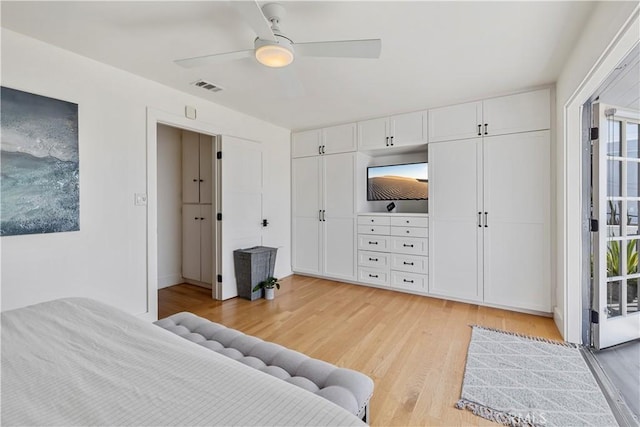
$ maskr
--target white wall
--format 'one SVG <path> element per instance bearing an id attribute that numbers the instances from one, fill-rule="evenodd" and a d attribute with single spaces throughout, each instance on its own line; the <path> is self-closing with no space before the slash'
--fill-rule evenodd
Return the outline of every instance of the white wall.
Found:
<path id="1" fill-rule="evenodd" d="M 134 193 L 147 193 L 146 111 L 148 107 L 184 118 L 185 105 L 196 106 L 199 121 L 208 123 L 220 133 L 262 142 L 264 146 L 265 166 L 264 212 L 271 219 L 263 244 L 280 247 L 276 273 L 280 277 L 290 273 L 290 131 L 92 60 L 2 28 L 2 85 L 79 104 L 80 210 L 80 232 L 2 237 L 1 273 L 2 287 L 2 310 L 10 309 L 64 296 L 87 296 L 109 303 L 131 313 L 147 313 L 147 209 L 143 206 L 134 206 Z"/>
<path id="2" fill-rule="evenodd" d="M 170 126 L 158 125 L 157 142 L 157 161 L 159 174 L 157 178 L 158 196 L 158 213 L 157 217 L 158 225 L 158 289 L 178 284 L 183 282 L 181 266 L 182 256 L 182 227 L 181 204 L 182 178 L 181 169 L 181 130 Z"/>
<path id="3" fill-rule="evenodd" d="M 556 152 L 557 178 L 556 194 L 557 200 L 557 245 L 558 257 L 556 307 L 554 315 L 558 327 L 566 340 L 573 342 L 581 342 L 581 271 L 582 267 L 581 246 L 582 221 L 581 214 L 582 205 L 581 190 L 582 185 L 580 112 L 574 105 L 582 105 L 592 93 L 581 93 L 586 78 L 604 79 L 607 75 L 597 77 L 593 74 L 619 39 L 619 33 L 625 24 L 637 10 L 637 2 L 599 2 L 566 63 L 556 84 L 557 116 L 558 127 Z M 637 24 L 628 32 L 630 37 L 638 38 L 640 33 Z M 594 81 L 594 91 L 599 83 Z"/>

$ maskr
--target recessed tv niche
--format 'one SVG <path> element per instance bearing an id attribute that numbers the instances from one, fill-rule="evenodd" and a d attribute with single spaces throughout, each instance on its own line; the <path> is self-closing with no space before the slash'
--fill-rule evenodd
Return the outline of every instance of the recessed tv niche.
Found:
<path id="1" fill-rule="evenodd" d="M 428 164 L 427 162 L 367 167 L 367 201 L 373 201 L 421 200 L 428 200 Z"/>

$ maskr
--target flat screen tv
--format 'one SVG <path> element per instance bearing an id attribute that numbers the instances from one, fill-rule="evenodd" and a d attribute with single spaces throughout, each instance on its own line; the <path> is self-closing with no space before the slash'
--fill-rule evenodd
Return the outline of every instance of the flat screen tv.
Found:
<path id="1" fill-rule="evenodd" d="M 428 163 L 423 162 L 419 163 L 411 163 L 392 165 L 367 167 L 367 201 L 374 201 L 420 200 L 428 200 Z"/>

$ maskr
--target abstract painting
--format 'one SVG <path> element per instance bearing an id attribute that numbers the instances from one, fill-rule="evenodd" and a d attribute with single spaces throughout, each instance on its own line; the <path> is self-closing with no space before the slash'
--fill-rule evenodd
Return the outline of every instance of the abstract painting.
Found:
<path id="1" fill-rule="evenodd" d="M 78 144 L 78 104 L 46 97 L 1 86 L 0 101 L 0 235 L 4 236 L 79 231 L 79 167 Z"/>

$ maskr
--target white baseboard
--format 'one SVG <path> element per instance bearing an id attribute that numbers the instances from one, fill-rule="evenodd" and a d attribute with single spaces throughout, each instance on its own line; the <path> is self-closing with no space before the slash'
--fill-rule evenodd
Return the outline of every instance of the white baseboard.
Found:
<path id="1" fill-rule="evenodd" d="M 184 282 L 182 277 L 181 274 L 175 274 L 173 275 L 169 275 L 161 277 L 158 278 L 158 289 L 160 289 L 179 284 Z"/>
<path id="2" fill-rule="evenodd" d="M 563 315 L 559 309 L 556 305 L 553 310 L 553 318 L 556 325 L 562 337 L 562 338 L 566 340 L 566 338 L 564 335 L 564 320 Z"/>

